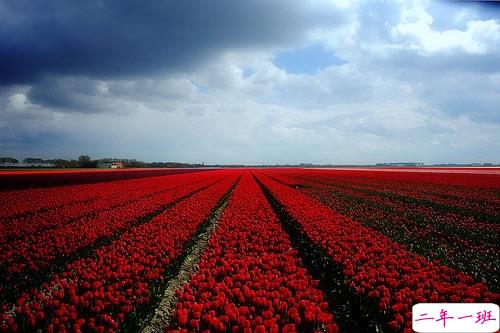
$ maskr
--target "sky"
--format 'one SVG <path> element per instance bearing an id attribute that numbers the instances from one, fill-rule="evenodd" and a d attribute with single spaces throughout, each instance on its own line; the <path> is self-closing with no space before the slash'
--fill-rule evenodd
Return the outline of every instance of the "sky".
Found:
<path id="1" fill-rule="evenodd" d="M 83 153 L 95 158 L 111 157 L 132 158 L 147 161 L 178 161 L 211 164 L 255 164 L 298 163 L 365 164 L 383 162 L 463 163 L 472 162 L 500 162 L 500 6 L 489 3 L 430 1 L 340 1 L 230 0 L 194 1 L 148 0 L 0 0 L 0 156 L 55 158 L 76 158 Z"/>

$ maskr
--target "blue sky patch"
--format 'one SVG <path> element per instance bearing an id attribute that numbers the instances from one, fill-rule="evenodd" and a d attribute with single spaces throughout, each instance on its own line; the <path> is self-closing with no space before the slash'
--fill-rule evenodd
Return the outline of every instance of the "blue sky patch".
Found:
<path id="1" fill-rule="evenodd" d="M 299 74 L 312 74 L 324 68 L 334 65 L 341 65 L 346 63 L 346 61 L 338 57 L 332 52 L 327 50 L 320 45 L 316 44 L 305 48 L 296 49 L 291 51 L 280 53 L 273 59 L 273 63 L 278 67 L 290 73 Z"/>

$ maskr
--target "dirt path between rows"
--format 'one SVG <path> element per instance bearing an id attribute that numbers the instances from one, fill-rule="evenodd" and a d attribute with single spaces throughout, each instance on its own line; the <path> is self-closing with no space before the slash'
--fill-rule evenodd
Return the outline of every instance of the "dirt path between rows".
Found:
<path id="1" fill-rule="evenodd" d="M 153 317 L 146 326 L 142 328 L 141 333 L 149 333 L 164 332 L 166 327 L 170 326 L 176 307 L 177 299 L 176 290 L 181 289 L 198 270 L 198 264 L 201 259 L 202 254 L 206 248 L 211 234 L 215 231 L 233 192 L 239 181 L 239 178 L 228 193 L 222 204 L 215 210 L 197 235 L 192 238 L 192 244 L 180 266 L 179 272 L 170 280 L 160 302 L 154 313 Z"/>

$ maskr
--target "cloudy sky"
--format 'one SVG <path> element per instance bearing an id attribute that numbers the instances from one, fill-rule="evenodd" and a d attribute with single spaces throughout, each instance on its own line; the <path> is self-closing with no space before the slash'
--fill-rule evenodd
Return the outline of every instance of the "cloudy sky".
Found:
<path id="1" fill-rule="evenodd" d="M 500 162 L 500 6 L 467 2 L 357 1 L 213 0 L 209 1 L 39 0 L 0 0 L 0 155 L 17 157 L 74 158 L 81 154 L 88 154 L 95 158 L 118 157 L 152 160 L 216 163 L 371 163 L 391 161 L 452 162 Z"/>

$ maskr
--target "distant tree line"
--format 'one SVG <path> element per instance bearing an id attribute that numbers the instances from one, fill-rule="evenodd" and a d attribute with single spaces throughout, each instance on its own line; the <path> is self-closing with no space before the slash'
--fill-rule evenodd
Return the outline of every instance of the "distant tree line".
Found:
<path id="1" fill-rule="evenodd" d="M 158 168 L 176 168 L 195 167 L 202 167 L 205 165 L 203 164 L 195 164 L 176 162 L 150 162 L 152 163 L 147 163 L 147 167 Z"/>
<path id="2" fill-rule="evenodd" d="M 50 165 L 56 168 L 96 168 L 102 165 L 110 164 L 114 162 L 122 162 L 124 167 L 133 168 L 175 168 L 198 167 L 204 167 L 203 163 L 199 164 L 195 164 L 175 162 L 146 162 L 134 159 L 128 159 L 106 158 L 93 160 L 89 155 L 80 155 L 77 160 L 71 159 L 72 160 L 60 159 L 44 159 L 33 157 L 28 157 L 22 160 L 24 164 L 33 166 L 42 165 Z M 16 158 L 8 157 L 0 157 L 0 166 L 9 167 L 19 163 L 19 162 Z"/>
<path id="3" fill-rule="evenodd" d="M 97 167 L 97 161 L 93 161 L 88 155 L 80 155 L 78 160 L 70 159 L 72 160 L 58 159 L 45 159 L 33 157 L 28 157 L 23 159 L 22 163 L 27 166 L 47 166 L 49 165 L 58 168 L 93 168 Z M 16 158 L 8 157 L 0 157 L 0 164 L 8 165 L 12 163 L 14 165 L 20 163 Z"/>
<path id="4" fill-rule="evenodd" d="M 10 157 L 0 157 L 0 163 L 4 164 L 9 163 L 18 163 L 18 160 L 14 158 Z"/>

